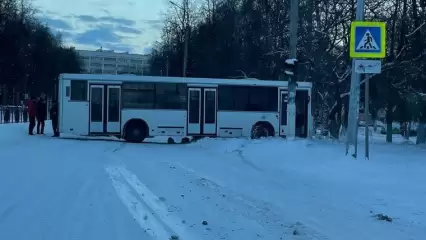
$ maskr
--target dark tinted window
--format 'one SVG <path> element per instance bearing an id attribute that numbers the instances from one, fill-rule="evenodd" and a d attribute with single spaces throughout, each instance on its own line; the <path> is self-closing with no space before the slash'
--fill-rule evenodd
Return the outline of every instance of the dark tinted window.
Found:
<path id="1" fill-rule="evenodd" d="M 120 89 L 118 88 L 109 88 L 108 91 L 108 121 L 111 122 L 119 122 L 120 118 L 120 111 L 121 113 L 120 104 Z"/>
<path id="2" fill-rule="evenodd" d="M 70 86 L 66 86 L 66 97 L 70 97 Z"/>
<path id="3" fill-rule="evenodd" d="M 102 122 L 103 120 L 103 88 L 97 87 L 92 87 L 91 90 L 91 102 L 90 100 L 91 106 L 91 112 L 90 110 L 91 116 L 91 122 Z"/>
<path id="4" fill-rule="evenodd" d="M 250 111 L 249 98 L 249 87 L 245 86 L 241 86 L 236 87 L 232 87 L 232 95 L 233 109 L 231 110 L 240 111 Z"/>
<path id="5" fill-rule="evenodd" d="M 216 92 L 214 91 L 205 91 L 205 100 L 204 98 L 205 103 L 205 107 L 204 112 L 205 110 L 205 117 L 204 122 L 207 124 L 212 124 L 216 122 Z"/>
<path id="6" fill-rule="evenodd" d="M 308 106 L 308 99 L 309 95 L 308 90 L 297 90 L 296 93 L 295 104 L 296 102 L 296 113 L 299 114 L 305 114 L 307 106 Z"/>
<path id="7" fill-rule="evenodd" d="M 190 91 L 190 95 L 189 98 L 190 102 L 189 107 L 189 123 L 200 123 L 200 105 L 201 91 L 193 90 L 194 91 Z"/>
<path id="8" fill-rule="evenodd" d="M 241 86 L 219 86 L 219 110 L 238 111 L 265 111 L 276 112 L 278 107 L 278 89 L 275 87 Z"/>
<path id="9" fill-rule="evenodd" d="M 278 89 L 273 87 L 251 87 L 250 90 L 250 98 L 249 102 L 252 110 L 255 111 L 277 111 L 278 105 Z"/>
<path id="10" fill-rule="evenodd" d="M 156 103 L 156 109 L 186 109 L 186 84 L 160 83 L 155 83 Z"/>
<path id="11" fill-rule="evenodd" d="M 287 125 L 287 116 L 288 98 L 288 92 L 281 92 L 281 125 Z"/>
<path id="12" fill-rule="evenodd" d="M 123 107 L 126 108 L 157 109 L 186 109 L 186 84 L 162 83 L 130 83 L 128 84 L 123 84 L 122 90 L 123 100 Z"/>
<path id="13" fill-rule="evenodd" d="M 122 89 L 123 100 L 122 103 L 124 108 L 134 108 L 151 109 L 155 107 L 155 87 L 153 83 L 139 83 L 135 84 L 123 84 Z"/>
<path id="14" fill-rule="evenodd" d="M 234 99 L 233 93 L 233 89 L 232 87 L 224 86 L 220 86 L 218 89 L 218 110 L 233 110 L 234 108 L 234 103 L 233 99 Z"/>
<path id="15" fill-rule="evenodd" d="M 83 80 L 71 80 L 71 89 L 70 100 L 75 101 L 87 101 L 87 85 L 88 85 L 87 81 Z"/>

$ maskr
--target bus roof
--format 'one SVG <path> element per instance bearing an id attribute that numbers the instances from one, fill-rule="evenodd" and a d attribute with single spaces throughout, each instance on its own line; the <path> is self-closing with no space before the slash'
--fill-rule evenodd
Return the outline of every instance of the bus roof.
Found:
<path id="1" fill-rule="evenodd" d="M 92 74 L 61 74 L 59 80 L 83 80 L 101 82 L 106 82 L 104 83 L 113 82 L 163 82 L 176 83 L 199 84 L 204 84 L 227 85 L 239 85 L 262 86 L 267 86 L 286 87 L 288 86 L 288 81 L 256 80 L 258 79 L 227 79 L 205 78 L 193 78 L 173 77 L 151 76 L 120 75 Z M 298 88 L 311 88 L 312 84 L 309 82 L 298 82 Z"/>

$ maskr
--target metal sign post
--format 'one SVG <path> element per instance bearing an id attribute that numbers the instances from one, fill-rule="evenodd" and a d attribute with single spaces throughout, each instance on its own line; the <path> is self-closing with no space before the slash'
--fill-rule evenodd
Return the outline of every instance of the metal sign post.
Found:
<path id="1" fill-rule="evenodd" d="M 357 6 L 356 21 L 351 23 L 350 50 L 350 57 L 353 58 L 352 67 L 351 83 L 349 107 L 348 126 L 346 145 L 346 156 L 353 145 L 353 149 L 352 155 L 356 160 L 357 156 L 358 125 L 359 119 L 360 78 L 360 74 L 380 73 L 381 69 L 381 64 L 380 60 L 368 60 L 356 59 L 359 58 L 384 58 L 386 54 L 386 26 L 384 22 L 364 22 L 364 0 L 357 0 Z M 369 75 L 365 82 L 365 114 L 366 126 L 366 150 L 365 154 L 367 159 L 369 158 L 369 130 L 368 126 L 369 108 Z"/>
<path id="2" fill-rule="evenodd" d="M 355 72 L 359 74 L 365 74 L 365 95 L 364 110 L 365 132 L 365 159 L 369 160 L 369 123 L 371 119 L 370 120 L 369 101 L 369 85 L 371 74 L 377 74 L 381 73 L 381 61 L 379 60 L 355 60 Z"/>
<path id="3" fill-rule="evenodd" d="M 348 125 L 346 143 L 346 156 L 350 150 L 351 144 L 353 148 L 352 154 L 356 159 L 357 153 L 357 134 L 358 136 L 357 130 L 358 120 L 357 122 L 359 107 L 359 93 L 360 75 L 356 73 L 353 69 L 355 69 L 355 60 L 352 61 L 352 68 L 351 79 L 349 107 L 348 118 Z M 356 21 L 364 21 L 364 0 L 357 0 L 356 17 Z M 354 37 L 351 28 L 350 49 L 355 44 L 353 40 Z M 352 58 L 352 53 L 350 50 L 350 54 Z"/>
<path id="4" fill-rule="evenodd" d="M 295 102 L 297 85 L 297 76 L 289 74 L 288 89 L 289 93 L 288 102 L 288 122 L 287 139 L 295 139 L 296 131 L 296 106 Z M 297 47 L 298 21 L 299 17 L 298 13 L 299 9 L 299 0 L 291 0 L 290 19 L 290 30 L 289 51 L 289 55 L 290 59 L 285 62 L 291 61 L 291 59 L 297 59 Z M 294 66 L 297 61 L 292 63 Z"/>
<path id="5" fill-rule="evenodd" d="M 365 104 L 364 111 L 365 129 L 365 159 L 369 160 L 369 123 L 370 119 L 369 108 L 369 86 L 370 74 L 366 74 L 365 85 Z"/>

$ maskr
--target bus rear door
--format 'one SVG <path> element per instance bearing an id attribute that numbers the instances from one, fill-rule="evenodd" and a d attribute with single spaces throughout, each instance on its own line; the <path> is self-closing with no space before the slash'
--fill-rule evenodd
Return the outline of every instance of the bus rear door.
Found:
<path id="1" fill-rule="evenodd" d="M 189 87 L 188 90 L 188 128 L 187 126 L 188 135 L 216 135 L 217 123 L 217 88 L 203 87 Z"/>

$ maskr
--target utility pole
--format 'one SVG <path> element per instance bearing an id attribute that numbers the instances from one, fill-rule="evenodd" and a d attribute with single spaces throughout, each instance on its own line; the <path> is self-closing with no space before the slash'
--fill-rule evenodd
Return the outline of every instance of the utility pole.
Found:
<path id="1" fill-rule="evenodd" d="M 27 65 L 27 58 L 24 52 L 26 50 L 22 49 L 21 48 L 20 55 L 24 58 L 23 60 L 24 64 L 24 68 L 23 85 L 23 91 L 25 95 L 27 92 L 27 84 L 28 79 L 27 72 L 28 72 Z M 23 27 L 25 23 L 25 17 L 26 11 L 25 7 L 26 3 L 25 0 L 21 0 L 20 2 L 21 8 L 21 24 L 23 24 L 19 27 Z M 15 98 L 15 92 L 13 97 Z M 22 48 L 23 48 L 23 46 L 19 46 Z M 21 45 L 22 43 L 18 44 Z M 26 47 L 28 47 L 27 45 Z M 14 99 L 13 101 L 15 101 Z M 14 103 L 15 105 L 15 102 Z"/>
<path id="2" fill-rule="evenodd" d="M 167 43 L 166 60 L 166 76 L 169 76 L 169 62 L 170 46 L 170 41 L 169 37 L 170 37 L 169 33 L 169 29 L 167 27 L 166 34 Z"/>
<path id="3" fill-rule="evenodd" d="M 188 51 L 188 47 L 189 29 L 187 25 L 185 27 L 185 36 L 184 49 L 183 66 L 183 77 L 186 77 L 187 71 L 187 63 Z"/>
<path id="4" fill-rule="evenodd" d="M 358 129 L 359 108 L 360 104 L 359 105 L 360 92 L 360 81 L 361 75 L 355 72 L 355 59 L 352 60 L 351 77 L 350 96 L 349 105 L 348 122 L 348 126 L 346 144 L 346 156 L 350 150 L 353 150 L 351 154 L 356 160 L 357 156 Z M 356 19 L 358 21 L 364 21 L 364 0 L 357 0 Z M 350 149 L 352 144 L 354 149 Z"/>
<path id="5" fill-rule="evenodd" d="M 188 51 L 189 31 L 189 0 L 183 0 L 182 2 L 182 6 L 181 6 L 176 3 L 172 1 L 168 2 L 173 5 L 182 11 L 183 13 L 182 19 L 184 20 L 182 22 L 183 26 L 182 26 L 184 33 L 184 48 L 182 68 L 182 76 L 186 78 L 187 70 L 187 65 Z"/>
<path id="6" fill-rule="evenodd" d="M 288 99 L 288 125 L 286 137 L 290 139 L 294 139 L 296 131 L 296 107 L 295 100 L 296 96 L 297 80 L 296 76 L 294 74 L 289 76 L 288 87 L 289 94 Z M 290 29 L 289 52 L 289 59 L 297 59 L 297 42 L 298 26 L 298 22 L 299 0 L 291 0 L 290 25 Z"/>
<path id="7" fill-rule="evenodd" d="M 185 36 L 184 43 L 184 47 L 183 66 L 183 77 L 186 77 L 187 71 L 187 65 L 188 49 L 189 31 L 189 0 L 184 0 L 183 13 L 184 11 L 184 38 Z"/>
<path id="8" fill-rule="evenodd" d="M 169 57 L 167 53 L 166 60 L 166 76 L 169 76 Z"/>

